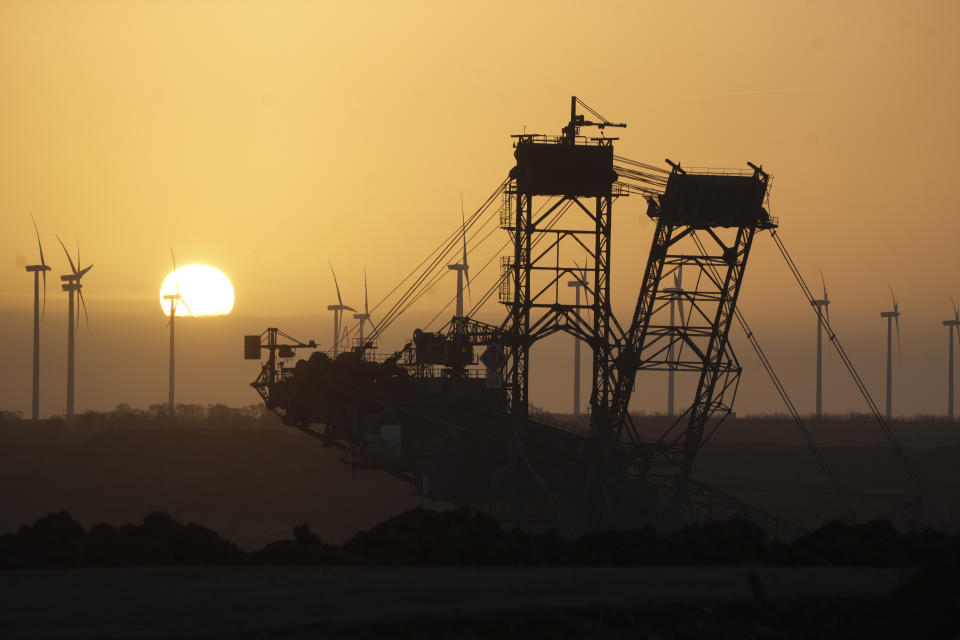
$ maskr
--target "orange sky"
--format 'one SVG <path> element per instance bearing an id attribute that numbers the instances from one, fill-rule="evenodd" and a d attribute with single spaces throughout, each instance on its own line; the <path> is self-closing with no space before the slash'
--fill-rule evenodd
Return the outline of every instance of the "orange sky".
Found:
<path id="1" fill-rule="evenodd" d="M 36 259 L 29 213 L 36 215 L 55 276 L 66 267 L 52 234 L 79 239 L 85 261 L 96 265 L 85 281 L 92 328 L 80 337 L 81 408 L 109 408 L 121 401 L 141 405 L 165 399 L 166 335 L 155 297 L 169 266 L 167 243 L 174 245 L 179 263 L 207 263 L 228 273 L 236 289 L 234 316 L 184 326 L 180 400 L 196 402 L 252 403 L 255 366 L 240 361 L 240 335 L 274 324 L 328 343 L 334 295 L 326 261 L 336 265 L 347 304 L 360 303 L 362 270 L 366 267 L 374 301 L 457 225 L 461 192 L 469 210 L 481 202 L 513 166 L 509 135 L 524 130 L 557 133 L 567 117 L 569 96 L 575 93 L 612 120 L 628 122 L 616 153 L 656 164 L 667 156 L 691 166 L 739 166 L 760 161 L 775 176 L 772 207 L 793 254 L 811 280 L 818 264 L 829 279 L 834 325 L 879 395 L 882 325 L 878 312 L 888 306 L 888 280 L 902 299 L 904 345 L 898 413 L 944 411 L 947 294 L 960 295 L 960 224 L 952 190 L 960 138 L 958 80 L 960 5 L 953 2 L 640 3 L 192 2 L 63 2 L 6 0 L 0 6 L 0 211 L 6 224 L 0 240 L 0 308 L 5 384 L 0 385 L 0 407 L 29 411 L 30 278 L 21 265 Z M 757 243 L 740 302 L 803 409 L 812 406 L 813 317 L 764 236 Z M 632 310 L 653 227 L 638 197 L 616 202 L 613 251 L 615 311 L 624 318 Z M 43 330 L 44 370 L 43 413 L 62 410 L 65 295 L 51 287 Z M 569 392 L 546 372 L 568 361 L 568 340 L 556 340 L 533 381 L 532 400 L 551 409 L 567 409 Z M 772 411 L 780 409 L 742 338 L 733 335 L 746 371 L 740 411 Z M 835 358 L 827 358 L 827 411 L 859 410 Z M 452 273 L 444 291 L 426 297 L 388 339 L 396 344 L 446 302 L 454 287 Z M 634 406 L 660 409 L 660 391 L 649 391 Z M 491 304 L 489 318 L 503 315 Z"/>

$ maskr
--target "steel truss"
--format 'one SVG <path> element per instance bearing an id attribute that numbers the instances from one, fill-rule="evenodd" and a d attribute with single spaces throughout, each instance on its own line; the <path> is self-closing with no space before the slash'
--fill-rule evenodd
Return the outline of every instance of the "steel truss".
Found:
<path id="1" fill-rule="evenodd" d="M 611 453 L 599 460 L 598 477 L 608 472 L 617 458 L 627 465 L 628 475 L 656 494 L 671 498 L 673 503 L 689 509 L 694 520 L 704 504 L 729 503 L 728 499 L 704 500 L 706 487 L 690 484 L 694 460 L 704 442 L 731 412 L 742 369 L 728 341 L 742 280 L 756 230 L 774 225 L 769 217 L 744 215 L 738 227 L 725 218 L 720 225 L 708 219 L 683 220 L 660 210 L 658 199 L 653 199 L 648 213 L 658 220 L 638 300 L 629 328 L 614 356 L 615 387 L 607 419 L 611 429 Z M 670 371 L 699 373 L 691 406 L 654 442 L 643 441 L 631 420 L 628 410 L 638 371 Z M 665 285 L 679 271 L 684 269 L 687 286 L 680 288 Z M 670 307 L 675 304 L 684 310 L 679 319 L 671 320 Z M 753 177 L 766 188 L 767 175 L 757 168 Z M 672 175 L 686 175 L 678 166 Z"/>
<path id="2" fill-rule="evenodd" d="M 282 411 L 285 423 L 307 430 L 312 423 L 325 423 L 324 441 L 350 450 L 352 464 L 372 464 L 406 477 L 423 496 L 528 515 L 568 530 L 652 525 L 668 527 L 737 515 L 777 530 L 783 522 L 692 479 L 694 457 L 731 411 L 742 369 L 727 340 L 755 231 L 776 226 L 762 206 L 769 177 L 757 166 L 752 174 L 688 174 L 676 164 L 669 178 L 655 175 L 660 169 L 615 156 L 612 138 L 580 138 L 580 126 L 616 126 L 604 120 L 592 124 L 576 113 L 577 99 L 572 99 L 570 120 L 561 137 L 516 135 L 516 163 L 504 187 L 500 226 L 509 232 L 513 252 L 502 259 L 499 297 L 508 314 L 499 327 L 456 316 L 441 333 L 414 332 L 414 341 L 382 363 L 365 358 L 362 348 L 332 360 L 316 354 L 290 374 L 285 370 L 254 384 L 272 409 Z M 529 415 L 530 350 L 533 344 L 556 333 L 566 333 L 587 344 L 593 353 L 590 438 Z M 613 315 L 610 302 L 610 245 L 613 200 L 629 193 L 643 194 L 657 223 L 635 310 L 625 332 Z M 656 441 L 643 440 L 627 412 L 638 372 L 667 370 L 698 375 L 691 406 Z M 488 366 L 486 380 L 476 374 L 473 348 L 482 347 L 506 357 L 502 389 L 498 367 Z M 273 372 L 278 335 L 268 333 L 265 347 L 272 355 L 265 370 Z M 566 277 L 586 281 L 579 303 L 565 281 Z M 687 283 L 681 288 L 667 284 L 681 268 Z M 669 319 L 673 303 L 683 307 L 680 319 Z"/>
<path id="3" fill-rule="evenodd" d="M 619 191 L 589 198 L 575 195 L 546 196 L 546 201 L 537 208 L 535 194 L 521 191 L 514 180 L 506 189 L 512 203 L 507 215 L 501 217 L 501 224 L 509 233 L 514 249 L 512 259 L 504 262 L 505 276 L 513 285 L 501 290 L 500 301 L 508 306 L 508 314 L 502 326 L 507 333 L 509 396 L 513 421 L 520 429 L 528 418 L 530 348 L 536 342 L 558 332 L 566 333 L 586 342 L 593 352 L 593 391 L 591 397 L 592 412 L 596 412 L 608 404 L 611 388 L 611 365 L 610 350 L 614 341 L 611 327 L 614 322 L 610 309 L 610 244 L 612 203 Z M 580 303 L 576 302 L 563 281 L 564 277 L 581 278 L 586 273 L 586 283 Z M 576 260 L 582 252 L 585 264 L 577 264 Z"/>

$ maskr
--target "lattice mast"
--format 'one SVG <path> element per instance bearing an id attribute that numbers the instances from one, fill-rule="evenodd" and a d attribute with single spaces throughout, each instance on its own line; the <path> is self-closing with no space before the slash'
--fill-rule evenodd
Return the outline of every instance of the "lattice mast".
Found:
<path id="1" fill-rule="evenodd" d="M 594 413 L 607 405 L 611 386 L 609 349 L 612 343 L 609 293 L 611 213 L 613 199 L 621 193 L 615 187 L 617 176 L 613 167 L 613 137 L 586 138 L 579 135 L 581 127 L 626 127 L 623 123 L 610 122 L 572 96 L 570 119 L 559 137 L 528 134 L 514 135 L 516 166 L 511 170 L 505 211 L 500 224 L 509 231 L 513 246 L 513 257 L 503 262 L 505 286 L 500 290 L 500 301 L 509 307 L 503 326 L 508 336 L 507 388 L 514 427 L 521 430 L 528 417 L 530 349 L 535 342 L 557 332 L 565 332 L 588 343 L 593 351 L 593 391 L 590 402 Z M 566 275 L 585 280 L 581 302 L 560 297 Z M 586 264 L 579 268 L 573 261 L 573 256 L 586 253 Z M 590 112 L 597 121 L 592 121 L 577 113 L 578 105 Z"/>
<path id="2" fill-rule="evenodd" d="M 741 368 L 727 341 L 755 230 L 777 226 L 763 207 L 769 178 L 761 168 L 751 164 L 752 173 L 710 172 L 692 173 L 667 160 L 673 168 L 662 196 L 648 196 L 648 215 L 657 222 L 635 312 L 614 361 L 615 384 L 609 407 L 611 448 L 600 469 L 609 468 L 615 448 L 630 450 L 631 472 L 652 487 L 674 492 L 680 503 L 689 502 L 687 493 L 694 460 L 708 428 L 715 428 L 730 413 Z M 656 443 L 643 443 L 632 425 L 628 411 L 637 371 L 652 370 L 699 372 L 693 404 Z M 672 303 L 681 299 L 687 308 L 686 318 L 679 323 L 664 320 Z M 693 285 L 682 288 L 661 286 L 682 268 Z"/>

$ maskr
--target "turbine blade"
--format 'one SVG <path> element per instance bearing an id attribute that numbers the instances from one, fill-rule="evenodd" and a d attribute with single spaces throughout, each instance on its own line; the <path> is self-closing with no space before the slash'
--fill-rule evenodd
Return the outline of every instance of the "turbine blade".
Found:
<path id="1" fill-rule="evenodd" d="M 77 273 L 77 278 L 78 282 L 85 274 L 91 270 L 93 265 L 91 264 Z"/>
<path id="2" fill-rule="evenodd" d="M 468 299 L 472 299 L 467 258 L 466 228 L 465 223 L 465 217 L 462 194 L 460 194 L 461 206 L 462 227 L 463 249 L 463 256 L 462 265 L 468 291 Z"/>
<path id="3" fill-rule="evenodd" d="M 45 315 L 46 293 L 46 270 L 42 270 L 43 284 L 43 310 L 41 316 L 41 320 Z"/>
<path id="4" fill-rule="evenodd" d="M 191 317 L 195 317 L 186 301 L 181 296 L 180 298 L 178 293 L 178 299 L 185 307 L 188 311 Z"/>
<path id="5" fill-rule="evenodd" d="M 58 235 L 55 236 L 60 243 L 68 259 L 68 261 L 71 267 L 72 272 L 75 276 L 77 273 L 77 269 L 73 262 L 71 257 L 65 245 Z"/>
<path id="6" fill-rule="evenodd" d="M 84 298 L 82 293 L 82 289 L 78 287 L 77 292 L 79 299 L 80 304 L 77 310 L 77 318 L 76 329 L 79 330 L 79 317 L 80 307 L 82 307 L 84 315 L 86 322 L 87 329 L 89 330 L 89 318 Z"/>
<path id="7" fill-rule="evenodd" d="M 826 289 L 825 280 L 822 271 L 818 265 L 818 270 L 820 277 L 822 285 L 823 291 L 823 297 L 824 301 L 828 301 L 827 287 Z"/>
<path id="8" fill-rule="evenodd" d="M 175 260 L 174 253 L 172 248 L 172 244 L 167 243 L 169 248 L 174 271 L 175 283 L 175 292 L 177 296 L 180 296 L 179 286 L 178 281 L 177 268 Z"/>
<path id="9" fill-rule="evenodd" d="M 680 317 L 680 325 L 686 328 L 686 318 L 683 307 L 683 299 L 682 294 L 677 294 L 677 299 L 678 309 Z"/>
<path id="10" fill-rule="evenodd" d="M 336 291 L 338 299 L 338 305 L 343 306 L 342 300 L 337 280 L 334 269 L 333 270 L 332 264 L 328 261 L 335 284 Z"/>
<path id="11" fill-rule="evenodd" d="M 31 213 L 31 216 L 37 237 L 40 256 L 41 258 L 41 266 L 45 268 L 42 269 L 43 287 L 43 309 L 41 315 L 41 320 L 45 315 L 46 291 L 46 275 L 47 267 L 43 253 L 41 240 L 37 225 L 34 217 Z"/>
<path id="12" fill-rule="evenodd" d="M 41 259 L 41 265 L 46 266 L 43 253 L 41 239 L 40 241 L 40 236 L 37 225 L 35 219 L 31 213 L 31 218 L 33 222 L 33 227 L 34 225 L 38 243 L 39 251 Z"/>
<path id="13" fill-rule="evenodd" d="M 960 321 L 960 308 L 952 296 L 950 296 L 950 300 L 954 310 L 955 318 L 956 321 Z"/>
<path id="14" fill-rule="evenodd" d="M 368 299 L 368 295 L 367 276 L 365 268 L 364 269 L 364 314 L 369 314 Z"/>
<path id="15" fill-rule="evenodd" d="M 463 246 L 463 261 L 462 263 L 465 269 L 467 265 L 467 254 L 466 235 L 465 216 L 463 204 L 462 192 L 460 196 L 461 204 L 462 232 Z"/>
<path id="16" fill-rule="evenodd" d="M 890 283 L 888 283 L 888 287 L 890 291 L 893 305 L 893 308 L 896 313 L 897 310 L 897 301 L 894 292 Z"/>
<path id="17" fill-rule="evenodd" d="M 899 314 L 894 316 L 895 321 L 897 338 L 898 352 L 898 361 L 902 355 L 901 350 L 901 337 L 899 323 Z"/>

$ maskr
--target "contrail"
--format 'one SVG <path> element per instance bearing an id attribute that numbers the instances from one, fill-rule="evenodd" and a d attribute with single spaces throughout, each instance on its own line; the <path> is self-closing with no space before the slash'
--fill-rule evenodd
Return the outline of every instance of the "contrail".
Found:
<path id="1" fill-rule="evenodd" d="M 722 97 L 735 96 L 752 95 L 785 93 L 781 90 L 775 90 L 765 89 L 763 90 L 753 90 L 733 92 L 728 92 L 704 94 L 688 96 L 688 98 L 694 99 L 699 98 Z"/>

